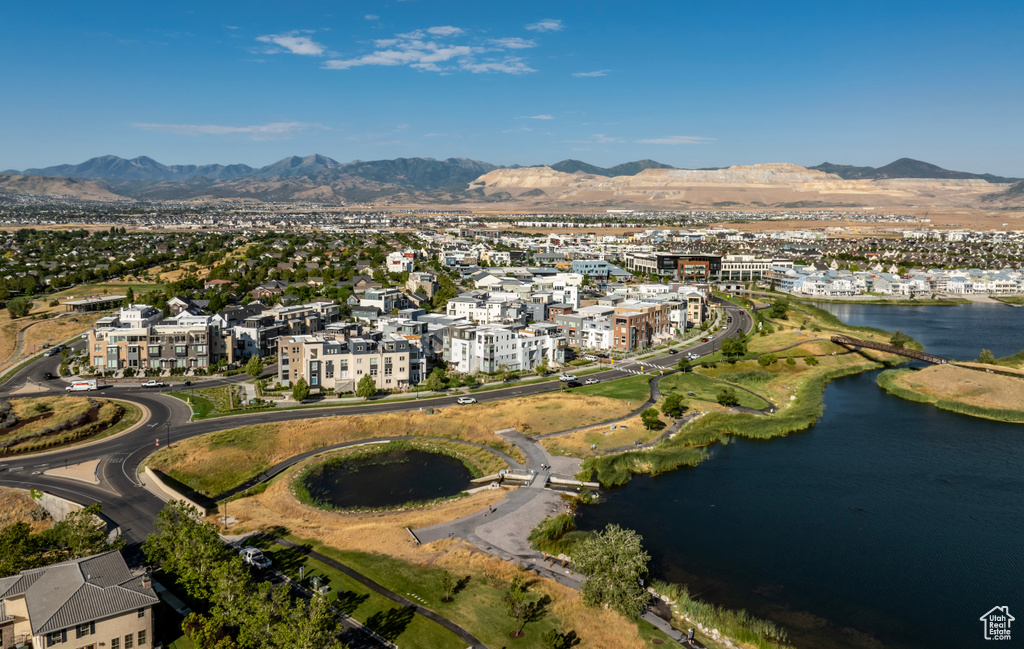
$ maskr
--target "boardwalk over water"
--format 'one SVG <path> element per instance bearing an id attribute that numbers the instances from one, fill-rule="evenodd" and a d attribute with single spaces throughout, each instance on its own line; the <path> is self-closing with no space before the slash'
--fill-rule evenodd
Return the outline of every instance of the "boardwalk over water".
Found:
<path id="1" fill-rule="evenodd" d="M 831 337 L 831 342 L 850 348 L 860 348 L 871 349 L 899 355 L 933 364 L 949 364 L 949 359 L 937 355 L 902 347 L 898 347 L 888 344 L 859 339 L 854 338 L 842 335 L 836 335 Z"/>

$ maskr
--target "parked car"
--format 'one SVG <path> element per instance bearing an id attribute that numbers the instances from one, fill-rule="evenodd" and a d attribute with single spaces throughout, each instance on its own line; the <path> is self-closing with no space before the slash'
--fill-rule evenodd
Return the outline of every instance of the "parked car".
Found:
<path id="1" fill-rule="evenodd" d="M 587 385 L 599 384 L 600 380 L 596 378 L 587 378 L 584 383 Z"/>
<path id="2" fill-rule="evenodd" d="M 668 354 L 674 354 L 678 353 L 677 350 L 673 349 L 669 349 L 668 352 Z"/>
<path id="3" fill-rule="evenodd" d="M 55 378 L 53 374 L 49 372 L 45 372 L 43 375 L 43 379 L 48 381 L 51 380 Z"/>
<path id="4" fill-rule="evenodd" d="M 585 357 L 584 355 L 584 360 L 591 361 L 596 361 L 598 360 L 597 356 L 593 355 L 586 355 Z"/>
<path id="5" fill-rule="evenodd" d="M 245 564 L 261 570 L 268 568 L 272 565 L 270 560 L 264 555 L 260 549 L 252 547 L 246 547 L 240 551 L 241 558 Z"/>
<path id="6" fill-rule="evenodd" d="M 701 342 L 708 342 L 709 340 L 709 338 L 705 337 L 701 339 Z"/>
<path id="7" fill-rule="evenodd" d="M 193 383 L 191 380 L 187 380 L 185 381 L 184 381 L 183 385 L 187 387 L 193 385 Z"/>
<path id="8" fill-rule="evenodd" d="M 477 403 L 477 399 L 468 396 L 464 396 L 457 399 L 457 404 L 464 405 Z"/>
<path id="9" fill-rule="evenodd" d="M 166 384 L 164 382 L 158 381 L 152 379 L 141 384 L 141 387 L 146 388 L 156 388 L 165 387 Z"/>
<path id="10" fill-rule="evenodd" d="M 569 388 L 573 388 L 583 386 L 580 382 L 575 380 L 571 380 L 566 382 L 566 386 Z"/>
<path id="11" fill-rule="evenodd" d="M 559 377 L 559 380 L 564 382 L 577 380 L 578 377 L 572 374 L 564 374 Z"/>

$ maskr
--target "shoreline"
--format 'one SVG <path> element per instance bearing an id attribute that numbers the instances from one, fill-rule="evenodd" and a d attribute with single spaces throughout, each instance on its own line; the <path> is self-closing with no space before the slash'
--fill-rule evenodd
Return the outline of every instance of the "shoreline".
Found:
<path id="1" fill-rule="evenodd" d="M 886 393 L 907 401 L 929 404 L 943 410 L 967 416 L 1014 424 L 1024 424 L 1024 410 L 1011 408 L 998 408 L 982 406 L 957 399 L 937 396 L 906 385 L 902 379 L 915 373 L 920 370 L 904 369 L 895 369 L 881 372 L 876 379 L 876 384 Z M 972 373 L 976 370 L 964 370 Z"/>

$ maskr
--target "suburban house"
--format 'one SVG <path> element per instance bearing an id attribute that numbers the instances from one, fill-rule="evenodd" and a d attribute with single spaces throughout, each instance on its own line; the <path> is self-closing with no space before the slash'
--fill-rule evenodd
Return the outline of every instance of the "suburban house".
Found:
<path id="1" fill-rule="evenodd" d="M 62 648 L 71 649 L 149 649 L 153 643 L 153 607 L 159 602 L 147 575 L 133 575 L 119 552 L 113 551 L 41 568 L 26 570 L 10 577 L 0 578 L 0 649 L 30 646 L 34 649 Z"/>

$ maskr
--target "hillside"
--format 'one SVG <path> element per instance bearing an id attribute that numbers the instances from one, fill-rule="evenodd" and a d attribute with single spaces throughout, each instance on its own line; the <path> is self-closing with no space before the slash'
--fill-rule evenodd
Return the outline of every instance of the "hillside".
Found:
<path id="1" fill-rule="evenodd" d="M 48 177 L 18 174 L 0 174 L 0 193 L 61 196 L 70 197 L 85 200 L 107 201 L 130 200 L 124 196 L 114 192 L 105 182 L 58 177 Z"/>
<path id="2" fill-rule="evenodd" d="M 978 174 L 946 170 L 936 165 L 908 158 L 901 158 L 880 168 L 832 164 L 827 162 L 808 168 L 837 175 L 844 179 L 851 180 L 867 179 L 872 180 L 902 178 L 931 179 L 955 179 L 982 180 L 992 183 L 1012 183 L 1020 179 L 997 176 L 990 174 Z"/>
<path id="3" fill-rule="evenodd" d="M 646 169 L 674 169 L 675 167 L 647 159 L 620 164 L 609 168 L 598 167 L 578 160 L 568 159 L 551 165 L 550 168 L 560 172 L 572 174 L 579 172 L 587 174 L 611 177 L 626 175 L 634 175 Z"/>

